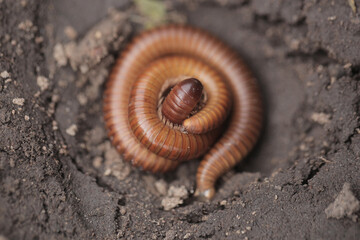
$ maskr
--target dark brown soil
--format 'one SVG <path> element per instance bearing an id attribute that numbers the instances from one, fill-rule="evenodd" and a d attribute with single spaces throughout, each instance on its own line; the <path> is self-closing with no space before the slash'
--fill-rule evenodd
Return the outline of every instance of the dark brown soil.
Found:
<path id="1" fill-rule="evenodd" d="M 138 170 L 123 162 L 106 137 L 102 113 L 102 96 L 105 83 L 115 59 L 131 38 L 143 29 L 143 19 L 131 1 L 62 0 L 58 1 L 0 0 L 0 239 L 257 239 L 359 239 L 360 234 L 358 201 L 360 194 L 360 1 L 298 0 L 285 1 L 257 0 L 166 1 L 169 22 L 187 19 L 187 23 L 206 29 L 230 45 L 243 56 L 254 72 L 262 88 L 266 110 L 266 124 L 260 141 L 252 153 L 245 161 L 218 182 L 216 199 L 208 203 L 199 202 L 192 196 L 195 184 L 196 161 L 183 164 L 174 172 L 163 175 L 155 175 Z M 179 189 L 186 189 L 183 204 L 166 212 L 162 203 L 168 194 L 166 188 Z M 331 206 L 340 192 L 339 200 Z M 358 8 L 352 8 L 354 2 Z"/>

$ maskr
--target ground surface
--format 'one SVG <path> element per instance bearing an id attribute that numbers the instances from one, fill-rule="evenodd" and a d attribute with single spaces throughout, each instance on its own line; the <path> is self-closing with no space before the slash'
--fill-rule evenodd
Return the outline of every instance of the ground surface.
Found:
<path id="1" fill-rule="evenodd" d="M 114 60 L 125 45 L 144 26 L 144 18 L 130 1 L 106 0 L 25 1 L 0 0 L 0 233 L 0 239 L 200 239 L 358 239 L 360 235 L 357 201 L 360 197 L 360 10 L 355 8 L 352 1 L 302 0 L 284 1 L 242 0 L 184 1 L 167 1 L 167 21 L 184 21 L 212 32 L 239 52 L 253 70 L 262 88 L 266 110 L 266 123 L 260 142 L 245 162 L 219 180 L 217 197 L 210 203 L 202 203 L 193 198 L 197 162 L 184 163 L 174 172 L 161 176 L 142 172 L 123 162 L 106 137 L 102 116 L 102 95 L 105 82 Z M 163 210 L 162 200 L 169 196 L 167 189 L 185 190 L 183 205 L 168 211 Z M 351 206 L 344 214 L 341 207 Z"/>

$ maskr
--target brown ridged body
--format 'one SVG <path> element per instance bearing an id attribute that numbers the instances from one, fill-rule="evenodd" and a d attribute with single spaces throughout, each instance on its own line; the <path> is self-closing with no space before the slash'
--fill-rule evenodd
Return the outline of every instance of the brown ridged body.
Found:
<path id="1" fill-rule="evenodd" d="M 104 106 L 105 120 L 109 135 L 119 152 L 123 154 L 125 159 L 134 165 L 153 172 L 164 172 L 175 168 L 180 161 L 196 158 L 201 155 L 205 155 L 199 166 L 197 176 L 197 195 L 206 198 L 210 198 L 215 194 L 214 185 L 219 177 L 245 157 L 257 141 L 262 124 L 262 106 L 259 90 L 256 82 L 250 71 L 234 51 L 212 36 L 201 30 L 183 26 L 165 26 L 143 33 L 132 42 L 116 63 L 108 81 L 105 93 Z M 198 113 L 184 120 L 183 125 L 185 131 L 168 125 L 161 121 L 157 111 L 160 98 L 166 88 L 186 78 L 196 78 L 201 81 L 208 98 L 205 105 Z M 231 110 L 231 115 L 226 126 L 222 126 Z"/>
<path id="2" fill-rule="evenodd" d="M 203 87 L 201 83 L 198 79 L 193 78 L 189 78 L 182 81 L 175 85 L 166 98 L 163 104 L 162 109 L 162 114 L 169 120 L 173 123 L 178 124 L 182 124 L 183 120 L 187 118 L 196 106 L 200 100 L 202 95 Z"/>
<path id="3" fill-rule="evenodd" d="M 173 160 L 177 160 L 182 161 L 196 158 L 206 153 L 213 144 L 219 134 L 218 130 L 211 131 L 201 134 L 188 134 L 180 129 L 169 126 L 162 121 L 158 115 L 157 106 L 159 98 L 162 94 L 162 87 L 181 80 L 172 80 L 184 75 L 190 75 L 202 78 L 205 84 L 216 82 L 215 78 L 216 74 L 209 69 L 202 63 L 186 57 L 165 57 L 151 63 L 145 70 L 135 83 L 131 91 L 129 109 L 129 120 L 131 129 L 137 138 L 145 147 L 158 156 Z M 203 70 L 201 74 L 196 73 L 201 69 Z M 165 98 L 167 99 L 171 98 L 171 94 Z"/>

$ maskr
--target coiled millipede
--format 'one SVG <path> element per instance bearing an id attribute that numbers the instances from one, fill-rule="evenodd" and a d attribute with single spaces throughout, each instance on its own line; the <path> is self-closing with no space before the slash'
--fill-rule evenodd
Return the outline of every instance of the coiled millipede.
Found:
<path id="1" fill-rule="evenodd" d="M 196 178 L 197 182 L 197 196 L 207 199 L 212 198 L 215 193 L 214 185 L 218 178 L 247 155 L 257 141 L 262 124 L 263 112 L 259 88 L 249 69 L 233 50 L 211 35 L 199 29 L 186 26 L 169 25 L 157 28 L 143 33 L 134 39 L 115 64 L 105 90 L 104 109 L 106 127 L 113 144 L 126 160 L 143 169 L 154 172 L 165 172 L 173 169 L 181 162 L 205 155 L 199 166 Z"/>

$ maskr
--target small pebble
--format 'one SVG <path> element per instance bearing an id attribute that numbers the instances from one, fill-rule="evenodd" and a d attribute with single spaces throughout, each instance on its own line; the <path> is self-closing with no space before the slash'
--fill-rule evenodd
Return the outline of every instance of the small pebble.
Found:
<path id="1" fill-rule="evenodd" d="M 26 20 L 24 21 L 19 23 L 18 27 L 20 30 L 29 31 L 30 31 L 33 26 L 33 24 L 30 20 Z"/>
<path id="2" fill-rule="evenodd" d="M 360 202 L 356 197 L 352 191 L 350 183 L 345 182 L 342 189 L 336 198 L 334 202 L 329 205 L 325 210 L 326 217 L 329 218 L 341 219 L 342 218 L 347 217 L 351 219 L 355 222 L 356 222 L 358 217 L 356 214 L 360 209 Z"/>
<path id="3" fill-rule="evenodd" d="M 191 237 L 191 233 L 187 233 L 184 235 L 184 239 L 187 239 Z"/>
<path id="4" fill-rule="evenodd" d="M 23 98 L 14 98 L 12 101 L 12 103 L 17 105 L 22 106 L 24 105 L 25 99 Z"/>
<path id="5" fill-rule="evenodd" d="M 348 63 L 343 66 L 346 70 L 347 69 L 352 67 L 352 64 L 350 63 Z"/>
<path id="6" fill-rule="evenodd" d="M 120 209 L 120 213 L 121 215 L 125 215 L 127 212 L 126 208 L 125 207 L 121 207 Z"/>
<path id="7" fill-rule="evenodd" d="M 67 59 L 65 51 L 63 45 L 61 43 L 57 43 L 54 47 L 53 56 L 59 67 L 64 66 L 67 64 Z"/>
<path id="8" fill-rule="evenodd" d="M 155 182 L 155 187 L 158 192 L 162 195 L 164 195 L 162 196 L 166 195 L 168 186 L 167 187 L 167 183 L 162 179 L 159 180 Z"/>
<path id="9" fill-rule="evenodd" d="M 318 124 L 324 125 L 330 122 L 330 118 L 331 116 L 330 114 L 322 113 L 314 113 L 311 115 L 311 119 L 315 122 L 320 123 Z"/>
<path id="10" fill-rule="evenodd" d="M 172 209 L 178 206 L 183 203 L 183 200 L 181 198 L 175 197 L 166 197 L 162 199 L 161 204 L 163 207 L 165 211 L 171 210 Z"/>
<path id="11" fill-rule="evenodd" d="M 188 198 L 188 192 L 185 186 L 175 187 L 176 186 L 171 186 L 168 191 L 168 193 L 166 197 L 162 199 L 161 204 L 163 207 L 165 211 L 171 210 L 172 209 L 184 203 L 183 199 L 184 200 Z"/>
<path id="12" fill-rule="evenodd" d="M 48 78 L 47 78 L 43 76 L 38 76 L 37 79 L 37 84 L 40 88 L 41 91 L 43 91 L 47 89 L 49 85 L 49 81 Z"/>
<path id="13" fill-rule="evenodd" d="M 222 200 L 220 203 L 221 206 L 225 206 L 227 203 L 227 201 L 226 200 Z"/>
<path id="14" fill-rule="evenodd" d="M 68 128 L 66 129 L 66 133 L 71 136 L 75 136 L 78 129 L 76 125 L 74 124 L 73 124 Z"/>
<path id="15" fill-rule="evenodd" d="M 0 73 L 0 77 L 4 79 L 11 77 L 10 76 L 8 72 L 6 71 L 4 71 Z"/>
<path id="16" fill-rule="evenodd" d="M 53 131 L 59 130 L 58 129 L 58 124 L 55 120 L 53 121 L 52 122 L 52 127 Z"/>
<path id="17" fill-rule="evenodd" d="M 171 186 L 168 191 L 168 196 L 173 197 L 178 197 L 184 199 L 188 197 L 188 192 L 185 186 L 184 187 L 183 185 L 179 187 Z"/>
<path id="18" fill-rule="evenodd" d="M 102 33 L 100 31 L 96 31 L 95 34 L 95 38 L 99 39 L 102 38 Z"/>
<path id="19" fill-rule="evenodd" d="M 41 36 L 35 38 L 35 43 L 38 44 L 42 43 L 44 40 L 45 39 Z"/>

